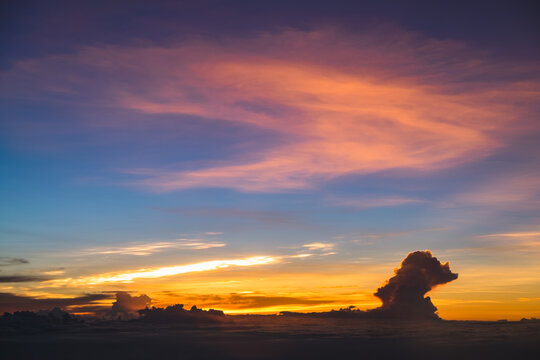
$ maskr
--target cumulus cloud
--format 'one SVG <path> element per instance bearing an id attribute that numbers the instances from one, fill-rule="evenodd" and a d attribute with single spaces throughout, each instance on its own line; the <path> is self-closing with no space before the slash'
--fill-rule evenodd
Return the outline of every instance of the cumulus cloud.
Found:
<path id="1" fill-rule="evenodd" d="M 425 318 L 437 318 L 436 312 L 437 308 L 432 304 L 430 297 L 424 297 L 425 294 L 430 291 L 436 286 L 450 282 L 456 279 L 459 275 L 451 272 L 448 262 L 443 264 L 429 251 L 416 251 L 409 254 L 402 262 L 400 268 L 395 270 L 395 276 L 389 279 L 385 285 L 379 288 L 374 295 L 382 300 L 383 304 L 380 308 L 373 310 L 381 314 L 392 317 Z"/>
<path id="2" fill-rule="evenodd" d="M 126 292 L 116 292 L 116 301 L 112 305 L 111 311 L 111 315 L 121 315 L 128 316 L 136 314 L 137 310 L 140 310 L 150 306 L 151 302 L 152 302 L 151 298 L 144 294 L 137 296 L 133 296 Z"/>

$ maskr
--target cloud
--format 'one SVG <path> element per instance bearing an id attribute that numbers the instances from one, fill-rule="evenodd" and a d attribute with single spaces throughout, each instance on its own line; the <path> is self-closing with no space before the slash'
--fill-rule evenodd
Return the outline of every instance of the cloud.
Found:
<path id="1" fill-rule="evenodd" d="M 154 210 L 170 213 L 173 213 L 192 216 L 202 216 L 224 218 L 242 218 L 251 219 L 265 223 L 282 223 L 286 224 L 293 223 L 297 220 L 291 214 L 280 212 L 268 211 L 226 208 L 168 208 L 158 207 Z"/>
<path id="2" fill-rule="evenodd" d="M 386 196 L 382 197 L 372 196 L 364 196 L 366 197 L 354 198 L 334 198 L 328 201 L 329 205 L 347 207 L 358 209 L 364 209 L 382 207 L 389 207 L 402 205 L 407 204 L 419 203 L 423 202 L 423 200 L 398 196 Z"/>
<path id="3" fill-rule="evenodd" d="M 108 299 L 112 296 L 108 294 L 89 294 L 72 298 L 40 298 L 24 296 L 20 296 L 12 293 L 0 293 L 0 312 L 9 312 L 26 310 L 27 311 L 34 311 L 42 309 L 51 309 L 56 307 L 61 308 L 78 305 L 89 305 L 104 299 Z"/>
<path id="4" fill-rule="evenodd" d="M 226 306 L 227 309 L 256 309 L 286 305 L 304 305 L 308 306 L 312 305 L 331 304 L 337 300 L 331 299 L 314 299 L 309 297 L 275 296 L 264 294 L 248 294 L 232 293 L 228 295 L 201 295 L 184 297 L 186 300 L 196 302 L 202 306 Z"/>
<path id="5" fill-rule="evenodd" d="M 525 232 L 505 233 L 500 233 L 492 234 L 482 235 L 479 237 L 493 237 L 514 238 L 525 238 L 540 237 L 540 232 L 536 231 L 532 231 L 534 232 Z"/>
<path id="6" fill-rule="evenodd" d="M 460 194 L 455 195 L 450 201 L 458 205 L 475 206 L 484 206 L 492 208 L 505 210 L 522 209 L 536 210 L 540 204 L 540 172 L 536 171 L 522 171 L 509 175 L 503 175 L 476 186 Z"/>
<path id="7" fill-rule="evenodd" d="M 385 285 L 379 288 L 374 295 L 382 300 L 383 304 L 379 309 L 371 310 L 380 314 L 391 317 L 424 318 L 437 318 L 436 312 L 437 308 L 433 305 L 429 297 L 424 298 L 425 294 L 430 291 L 436 286 L 450 282 L 457 279 L 458 275 L 451 272 L 448 263 L 441 264 L 439 260 L 427 251 L 417 251 L 409 254 L 402 262 L 400 268 L 395 270 L 395 276 L 389 279 Z"/>
<path id="8" fill-rule="evenodd" d="M 152 301 L 150 297 L 144 294 L 137 296 L 133 296 L 126 292 L 116 292 L 116 301 L 112 304 L 111 313 L 112 315 L 116 315 L 120 314 L 125 315 L 135 314 L 139 310 L 143 309 L 151 305 Z"/>
<path id="9" fill-rule="evenodd" d="M 81 286 L 87 286 L 111 283 L 130 283 L 138 279 L 152 279 L 183 274 L 195 272 L 209 271 L 234 267 L 242 267 L 272 264 L 279 261 L 280 257 L 264 256 L 253 256 L 247 258 L 209 261 L 184 265 L 169 266 L 154 268 L 150 268 L 140 269 L 128 272 L 117 272 L 71 278 L 59 279 L 45 281 L 42 285 L 49 287 L 61 287 L 70 286 L 74 287 Z"/>
<path id="10" fill-rule="evenodd" d="M 330 243 L 326 243 L 314 242 L 316 243 L 312 243 L 301 245 L 304 247 L 308 249 L 309 250 L 317 250 L 326 251 L 330 250 L 334 248 L 335 244 Z"/>
<path id="11" fill-rule="evenodd" d="M 524 232 L 498 233 L 492 234 L 480 235 L 476 237 L 479 241 L 480 248 L 503 251 L 510 250 L 522 250 L 526 252 L 530 255 L 535 256 L 537 250 L 540 250 L 540 232 L 536 231 L 526 231 Z"/>
<path id="12" fill-rule="evenodd" d="M 157 252 L 161 252 L 167 249 L 183 249 L 200 250 L 226 246 L 226 243 L 216 242 L 207 242 L 203 239 L 178 239 L 173 242 L 158 242 L 138 244 L 134 244 L 121 247 L 100 247 L 83 250 L 79 255 L 130 255 L 143 256 L 150 255 Z"/>
<path id="13" fill-rule="evenodd" d="M 0 258 L 0 266 L 7 266 L 23 264 L 27 264 L 30 262 L 29 261 L 23 258 L 2 257 L 1 257 Z"/>
<path id="14" fill-rule="evenodd" d="M 0 276 L 0 283 L 12 283 L 29 282 L 33 282 L 46 281 L 51 279 L 50 277 L 31 275 L 8 275 L 4 276 Z"/>
<path id="15" fill-rule="evenodd" d="M 531 104 L 538 98 L 539 86 L 533 65 L 498 64 L 457 42 L 424 38 L 418 34 L 397 29 L 379 29 L 355 35 L 329 28 L 311 31 L 284 31 L 215 42 L 191 39 L 170 47 L 149 46 L 135 47 L 114 45 L 81 48 L 78 52 L 22 61 L 2 73 L 5 95 L 57 99 L 59 94 L 66 99 L 149 114 L 171 114 L 188 115 L 262 129 L 280 138 L 269 146 L 255 146 L 244 153 L 222 159 L 210 165 L 206 162 L 154 169 L 126 169 L 126 173 L 139 177 L 133 184 L 158 191 L 168 191 L 198 187 L 223 187 L 252 192 L 304 191 L 343 175 L 372 173 L 389 170 L 429 171 L 447 168 L 486 157 L 510 142 L 516 135 L 538 127 L 530 115 Z"/>
<path id="16" fill-rule="evenodd" d="M 65 272 L 64 268 L 55 268 L 57 269 L 53 269 L 42 271 L 43 274 L 48 275 L 61 275 L 65 273 Z"/>

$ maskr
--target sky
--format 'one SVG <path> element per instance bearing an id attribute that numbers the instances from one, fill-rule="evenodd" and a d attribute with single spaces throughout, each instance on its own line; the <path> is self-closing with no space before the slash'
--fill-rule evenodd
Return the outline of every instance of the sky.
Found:
<path id="1" fill-rule="evenodd" d="M 0 291 L 3 298 L 38 305 L 55 299 L 81 315 L 115 300 L 107 295 L 120 291 L 149 296 L 156 307 L 178 303 L 223 309 L 227 313 L 273 313 L 285 310 L 321 311 L 354 305 L 363 310 L 381 305 L 374 294 L 410 251 L 429 249 L 460 278 L 429 293 L 442 318 L 492 320 L 540 316 L 540 37 L 539 5 L 533 1 L 410 1 L 205 1 L 6 1 L 1 4 L 0 109 Z"/>

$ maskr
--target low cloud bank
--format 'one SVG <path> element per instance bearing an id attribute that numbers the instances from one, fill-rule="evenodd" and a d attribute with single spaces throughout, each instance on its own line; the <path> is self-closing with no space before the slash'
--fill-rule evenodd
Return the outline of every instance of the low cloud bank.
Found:
<path id="1" fill-rule="evenodd" d="M 35 311 L 43 309 L 52 309 L 57 307 L 63 309 L 70 306 L 74 306 L 94 304 L 98 301 L 110 298 L 110 294 L 89 294 L 77 297 L 69 298 L 37 298 L 25 296 L 21 296 L 11 293 L 0 293 L 0 313 L 18 311 Z"/>
<path id="2" fill-rule="evenodd" d="M 189 311 L 184 309 L 183 304 L 178 304 L 164 308 L 159 308 L 153 307 L 150 309 L 148 308 L 138 311 L 141 320 L 147 322 L 177 322 L 194 324 L 195 323 L 217 323 L 230 321 L 221 310 L 217 310 L 211 309 L 207 310 L 203 310 L 193 306 Z"/>

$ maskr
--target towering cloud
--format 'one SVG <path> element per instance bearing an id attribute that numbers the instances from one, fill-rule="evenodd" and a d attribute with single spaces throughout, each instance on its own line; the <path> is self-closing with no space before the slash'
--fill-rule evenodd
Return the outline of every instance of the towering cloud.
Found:
<path id="1" fill-rule="evenodd" d="M 432 303 L 430 297 L 424 297 L 424 295 L 436 286 L 450 282 L 458 278 L 458 274 L 452 273 L 449 267 L 449 262 L 443 264 L 427 250 L 425 251 L 417 251 L 410 253 L 402 262 L 400 268 L 395 270 L 395 276 L 389 279 L 385 285 L 379 288 L 374 295 L 381 299 L 383 303 L 381 307 L 372 311 L 388 317 L 407 318 L 439 318 L 436 313 L 437 309 Z"/>

